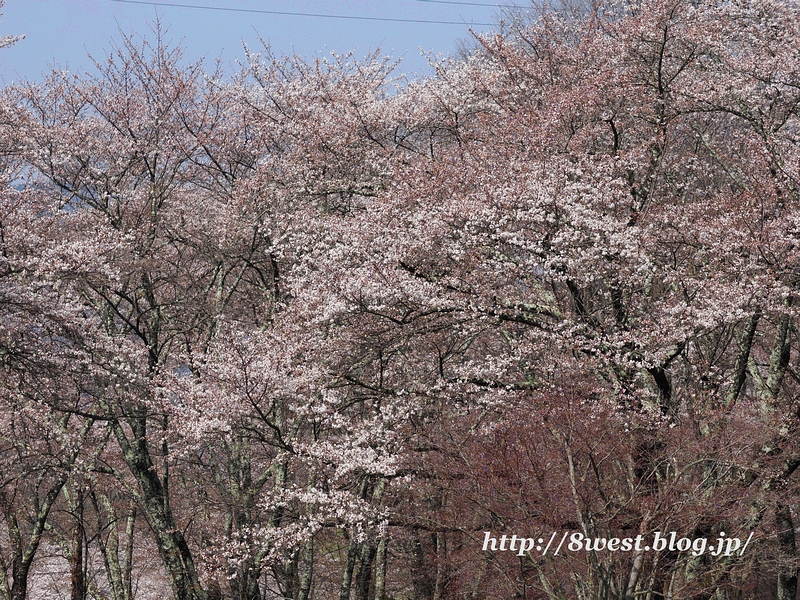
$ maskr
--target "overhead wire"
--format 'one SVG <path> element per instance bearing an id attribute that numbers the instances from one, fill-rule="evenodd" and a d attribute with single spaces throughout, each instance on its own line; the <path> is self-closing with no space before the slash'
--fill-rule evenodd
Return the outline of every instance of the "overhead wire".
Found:
<path id="1" fill-rule="evenodd" d="M 182 4 L 170 2 L 139 0 L 109 0 L 117 3 L 163 7 L 183 8 L 245 13 L 267 14 L 274 15 L 349 20 L 372 21 L 403 23 L 447 25 L 494 26 L 494 23 L 434 20 L 384 17 L 373 17 L 358 15 L 342 15 L 323 13 L 315 13 L 258 9 L 252 9 L 228 7 L 218 7 L 190 4 Z"/>
<path id="2" fill-rule="evenodd" d="M 475 6 L 489 8 L 507 8 L 520 9 L 531 8 L 512 4 L 490 4 L 458 0 L 414 0 L 420 2 L 436 4 L 456 5 L 471 6 Z"/>

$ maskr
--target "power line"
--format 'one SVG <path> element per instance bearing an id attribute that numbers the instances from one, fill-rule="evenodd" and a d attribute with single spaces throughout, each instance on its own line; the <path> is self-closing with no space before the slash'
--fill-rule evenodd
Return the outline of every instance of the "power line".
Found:
<path id="1" fill-rule="evenodd" d="M 374 21 L 404 23 L 448 25 L 468 25 L 466 22 L 414 19 L 341 15 L 318 13 L 307 13 L 258 9 L 249 9 L 226 7 L 217 7 L 188 4 L 180 4 L 167 2 L 140 0 L 109 0 L 119 3 L 168 7 L 212 10 L 216 11 L 267 14 L 289 16 L 351 20 Z M 469 25 L 480 26 L 495 26 L 491 23 L 471 22 Z"/>
<path id="2" fill-rule="evenodd" d="M 525 7 L 512 4 L 490 4 L 474 2 L 453 0 L 415 0 L 421 2 L 439 4 L 459 5 L 470 6 L 476 6 L 490 8 L 507 8 L 524 9 Z"/>

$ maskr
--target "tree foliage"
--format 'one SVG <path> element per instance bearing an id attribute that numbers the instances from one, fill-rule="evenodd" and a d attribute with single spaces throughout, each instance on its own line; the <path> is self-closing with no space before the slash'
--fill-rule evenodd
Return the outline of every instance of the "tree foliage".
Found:
<path id="1" fill-rule="evenodd" d="M 375 55 L 358 62 L 348 55 L 313 62 L 253 52 L 236 78 L 185 63 L 179 49 L 127 39 L 90 76 L 55 71 L 45 82 L 5 88 L 0 104 L 3 181 L 0 216 L 0 598 L 23 600 L 44 539 L 56 548 L 71 581 L 72 598 L 134 599 L 137 578 L 149 569 L 178 600 L 534 598 L 795 598 L 797 594 L 798 340 L 796 333 L 800 207 L 800 12 L 794 3 L 650 0 L 550 11 L 482 38 L 463 58 L 436 63 L 434 77 L 410 82 L 392 79 L 393 62 Z M 672 530 L 687 538 L 753 537 L 747 554 L 718 557 L 680 552 L 572 552 L 560 556 L 485 552 L 481 542 L 486 531 L 534 537 L 570 531 L 592 538 L 629 538 Z"/>

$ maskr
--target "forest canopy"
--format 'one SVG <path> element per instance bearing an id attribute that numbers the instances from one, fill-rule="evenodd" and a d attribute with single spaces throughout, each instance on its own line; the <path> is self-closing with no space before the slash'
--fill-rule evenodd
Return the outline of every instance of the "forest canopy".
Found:
<path id="1" fill-rule="evenodd" d="M 177 600 L 426 600 L 503 598 L 793 600 L 797 597 L 800 440 L 800 356 L 796 288 L 800 287 L 800 7 L 794 1 L 601 0 L 577 9 L 550 10 L 482 37 L 464 57 L 439 61 L 428 79 L 400 81 L 389 58 L 340 56 L 313 61 L 253 52 L 235 77 L 184 61 L 180 48 L 128 38 L 88 75 L 55 71 L 42 82 L 7 86 L 0 98 L 0 599 L 65 596 L 117 600 L 172 596 Z M 486 551 L 488 533 L 538 539 L 568 531 L 594 541 L 677 532 L 680 539 L 748 538 L 748 551 L 716 556 L 677 550 L 615 552 L 596 548 L 553 554 Z"/>

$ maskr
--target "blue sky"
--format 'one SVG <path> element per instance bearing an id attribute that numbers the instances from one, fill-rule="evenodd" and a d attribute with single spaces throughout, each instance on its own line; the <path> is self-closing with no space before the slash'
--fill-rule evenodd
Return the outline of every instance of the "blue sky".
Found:
<path id="1" fill-rule="evenodd" d="M 219 58 L 232 68 L 243 57 L 242 40 L 254 49 L 260 48 L 259 36 L 268 41 L 276 54 L 296 53 L 308 59 L 321 53 L 354 51 L 359 58 L 378 48 L 395 57 L 404 57 L 399 70 L 410 75 L 427 71 L 427 59 L 421 56 L 419 49 L 446 54 L 454 52 L 458 42 L 469 38 L 469 23 L 478 31 L 487 31 L 506 10 L 489 0 L 465 0 L 458 2 L 435 0 L 164 0 L 164 4 L 178 4 L 231 9 L 323 14 L 363 18 L 453 22 L 457 25 L 311 17 L 200 9 L 107 0 L 6 0 L 0 35 L 25 34 L 27 38 L 0 52 L 0 86 L 22 78 L 37 80 L 54 65 L 74 71 L 92 70 L 93 65 L 87 54 L 102 60 L 120 31 L 148 36 L 157 14 L 169 29 L 167 39 L 183 44 L 186 58 L 191 61 L 205 57 L 209 65 Z M 531 6 L 526 0 L 516 0 L 517 4 Z"/>

